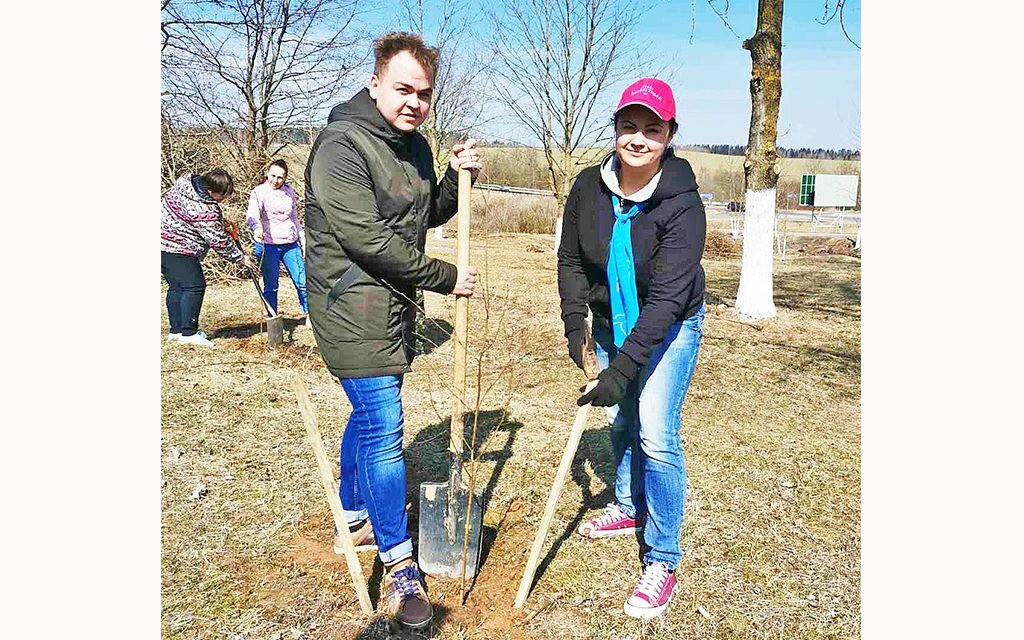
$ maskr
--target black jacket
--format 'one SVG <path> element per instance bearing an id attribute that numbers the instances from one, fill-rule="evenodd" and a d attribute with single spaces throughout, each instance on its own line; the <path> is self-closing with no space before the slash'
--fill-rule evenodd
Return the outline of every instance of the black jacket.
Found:
<path id="1" fill-rule="evenodd" d="M 424 255 L 428 228 L 439 226 L 455 214 L 457 206 L 457 174 L 450 168 L 439 185 L 434 173 L 432 154 L 426 141 L 419 132 L 403 133 L 392 128 L 378 111 L 366 88 L 331 111 L 328 126 L 319 134 L 312 147 L 305 173 L 306 269 L 310 319 L 320 352 L 331 373 L 341 379 L 400 374 L 409 371 L 413 356 L 416 288 L 448 294 L 457 282 L 456 266 Z"/>
<path id="2" fill-rule="evenodd" d="M 654 192 L 642 211 L 632 221 L 631 236 L 640 308 L 639 319 L 611 364 L 631 381 L 648 361 L 653 348 L 664 339 L 670 326 L 695 314 L 703 304 L 705 277 L 700 262 L 704 248 L 706 219 L 694 174 L 688 162 L 669 153 L 662 160 L 662 175 Z M 614 220 L 610 191 L 601 178 L 599 165 L 586 169 L 578 175 L 567 199 L 558 256 L 558 278 L 562 317 L 567 338 L 575 331 L 583 331 L 588 305 L 596 323 L 610 324 L 611 312 L 606 269 Z M 624 201 L 623 208 L 632 207 L 632 202 Z"/>

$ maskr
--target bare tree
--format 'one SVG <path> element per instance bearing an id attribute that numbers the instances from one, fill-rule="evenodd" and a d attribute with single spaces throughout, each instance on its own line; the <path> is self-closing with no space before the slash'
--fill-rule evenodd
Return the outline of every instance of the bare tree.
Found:
<path id="1" fill-rule="evenodd" d="M 750 84 L 751 98 L 751 116 L 746 157 L 744 164 L 745 182 L 745 209 L 743 247 L 740 282 L 737 294 L 736 309 L 738 313 L 752 320 L 774 317 L 776 313 L 773 297 L 773 242 L 777 184 L 781 170 L 776 146 L 779 108 L 781 101 L 783 0 L 758 0 L 757 26 L 754 36 L 741 45 L 751 53 L 752 69 Z M 827 24 L 838 15 L 844 33 L 851 43 L 859 47 L 850 37 L 843 20 L 843 13 L 847 0 L 840 0 L 830 7 L 830 0 L 824 0 L 824 16 L 819 24 Z M 729 3 L 725 0 L 723 9 L 718 9 L 712 0 L 706 1 L 733 34 L 727 18 Z"/>
<path id="2" fill-rule="evenodd" d="M 740 315 L 755 320 L 776 316 L 773 295 L 772 241 L 776 211 L 776 191 L 781 170 L 776 146 L 778 117 L 781 100 L 783 0 L 759 0 L 756 31 L 753 37 L 744 41 L 742 46 L 750 51 L 752 62 L 750 87 L 752 104 L 746 159 L 744 165 L 746 184 L 746 208 L 740 281 L 735 308 Z M 859 48 L 847 32 L 843 17 L 846 0 L 840 0 L 831 7 L 829 0 L 824 1 L 824 18 L 819 23 L 825 25 L 838 15 L 843 32 L 849 41 Z"/>
<path id="3" fill-rule="evenodd" d="M 433 89 L 432 111 L 419 131 L 425 136 L 432 150 L 437 174 L 441 176 L 448 161 L 448 149 L 458 140 L 466 137 L 472 128 L 482 123 L 484 103 L 482 75 L 484 67 L 479 58 L 477 48 L 471 44 L 472 38 L 470 31 L 473 24 L 473 15 L 478 12 L 477 5 L 469 0 L 404 0 L 406 22 L 409 29 L 421 36 L 441 52 Z"/>
<path id="4" fill-rule="evenodd" d="M 845 12 L 847 0 L 838 0 L 831 2 L 828 0 L 824 0 L 823 16 L 821 20 L 817 20 L 818 23 L 824 25 L 830 23 L 837 17 L 844 35 L 849 42 L 859 49 L 862 47 L 852 38 L 847 30 L 845 22 Z"/>
<path id="5" fill-rule="evenodd" d="M 208 143 L 208 132 L 175 126 L 173 119 L 163 110 L 161 110 L 161 190 L 169 188 L 179 176 L 187 172 L 203 172 L 213 168 L 214 161 Z"/>
<path id="6" fill-rule="evenodd" d="M 571 181 L 582 164 L 592 162 L 594 158 L 579 158 L 576 152 L 594 142 L 610 123 L 600 101 L 609 86 L 642 72 L 632 61 L 640 43 L 630 32 L 648 6 L 645 2 L 617 2 L 613 0 L 503 0 L 501 14 L 492 16 L 495 37 L 491 44 L 492 66 L 497 97 L 508 109 L 512 117 L 539 140 L 546 160 L 559 210 L 563 209 Z"/>
<path id="7" fill-rule="evenodd" d="M 361 0 L 162 0 L 162 68 L 164 108 L 192 126 L 212 131 L 245 176 L 255 177 L 268 158 L 278 153 L 289 143 L 284 130 L 311 122 L 318 110 L 330 102 L 348 79 L 352 71 L 365 62 L 367 54 L 363 39 L 351 26 L 361 6 Z"/>
<path id="8" fill-rule="evenodd" d="M 742 47 L 750 51 L 752 62 L 750 88 L 752 105 L 746 159 L 744 163 L 746 189 L 743 245 L 740 280 L 736 302 L 736 312 L 753 320 L 774 317 L 776 313 L 773 297 L 773 240 L 776 209 L 776 187 L 781 170 L 776 145 L 778 116 L 781 98 L 781 71 L 783 0 L 759 0 L 756 31 L 753 37 L 743 42 Z"/>

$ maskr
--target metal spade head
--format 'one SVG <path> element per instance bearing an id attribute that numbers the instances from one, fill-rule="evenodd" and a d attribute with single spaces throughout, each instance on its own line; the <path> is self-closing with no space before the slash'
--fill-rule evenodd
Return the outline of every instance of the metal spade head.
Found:
<path id="1" fill-rule="evenodd" d="M 470 579 L 477 574 L 482 534 L 483 503 L 481 494 L 477 494 L 469 501 L 469 510 L 467 514 L 468 490 L 464 487 L 450 488 L 450 482 L 438 483 L 423 483 L 420 487 L 418 561 L 419 568 L 428 575 L 461 578 L 463 574 L 463 555 L 466 537 L 466 522 L 469 521 L 468 546 L 466 550 L 465 577 Z"/>

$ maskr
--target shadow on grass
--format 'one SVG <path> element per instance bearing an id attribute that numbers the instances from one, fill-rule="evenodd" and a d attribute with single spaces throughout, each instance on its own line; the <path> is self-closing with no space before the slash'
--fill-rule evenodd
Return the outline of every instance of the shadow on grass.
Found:
<path id="1" fill-rule="evenodd" d="M 427 355 L 451 339 L 453 332 L 453 326 L 446 320 L 438 318 L 426 318 L 421 323 L 415 334 L 416 342 L 416 351 L 418 355 Z"/>
<path id="2" fill-rule="evenodd" d="M 264 320 L 258 323 L 252 323 L 229 325 L 219 327 L 208 336 L 211 338 L 249 338 L 266 332 L 266 324 Z M 283 329 L 285 334 L 285 341 L 293 341 L 295 331 L 302 326 L 304 331 L 305 319 L 283 318 Z"/>
<path id="3" fill-rule="evenodd" d="M 394 622 L 387 615 L 381 615 L 375 618 L 355 636 L 356 640 L 425 640 L 436 637 L 449 614 L 446 606 L 436 601 L 432 601 L 433 609 L 433 620 L 427 628 L 419 630 L 407 629 Z"/>
<path id="4" fill-rule="evenodd" d="M 599 428 L 584 431 L 569 471 L 572 479 L 582 490 L 582 504 L 580 510 L 550 546 L 547 553 L 540 562 L 531 585 L 531 591 L 553 560 L 562 544 L 573 535 L 589 511 L 600 508 L 614 501 L 614 486 L 616 471 L 609 430 L 606 424 Z M 595 493 L 592 488 L 591 477 L 585 470 L 587 460 L 605 486 L 600 492 Z M 603 408 L 591 408 L 592 411 L 603 411 Z M 637 538 L 642 547 L 642 539 L 638 534 Z M 566 492 L 563 486 L 562 493 Z"/>
<path id="5" fill-rule="evenodd" d="M 826 264 L 816 265 L 811 261 L 796 267 L 790 267 L 783 273 L 776 272 L 773 279 L 774 299 L 776 306 L 793 310 L 810 310 L 856 318 L 860 318 L 861 295 L 860 282 L 856 274 L 859 270 L 846 276 L 825 270 Z M 711 301 L 724 299 L 734 300 L 739 284 L 739 272 L 732 274 L 717 274 L 713 281 L 708 282 L 708 297 Z M 821 258 L 823 263 L 829 259 Z"/>
<path id="6" fill-rule="evenodd" d="M 415 334 L 417 355 L 427 355 L 451 339 L 453 327 L 446 319 L 428 319 L 420 331 Z M 255 323 L 238 324 L 222 326 L 210 333 L 209 338 L 249 338 L 266 332 L 266 321 Z M 305 318 L 283 318 L 284 340 L 288 342 L 295 340 L 296 331 L 305 331 Z"/>
<path id="7" fill-rule="evenodd" d="M 409 516 L 409 531 L 419 532 L 419 484 L 426 482 L 444 482 L 448 480 L 450 460 L 448 451 L 451 420 L 447 418 L 441 422 L 430 425 L 420 430 L 407 448 L 407 499 L 411 505 Z M 497 440 L 490 445 L 492 449 L 478 456 L 478 463 L 494 462 L 495 466 L 485 486 L 476 490 L 481 493 L 483 510 L 486 515 L 496 485 L 511 454 L 517 431 L 524 426 L 502 409 L 480 410 L 477 429 L 477 441 L 471 445 L 473 450 L 478 450 L 481 444 L 489 438 Z M 491 526 L 483 525 L 480 555 L 480 567 L 484 567 L 497 534 L 497 529 Z M 464 433 L 464 438 L 469 452 L 473 417 L 469 415 Z M 463 468 L 468 468 L 468 455 Z"/>
<path id="8" fill-rule="evenodd" d="M 787 352 L 789 354 L 783 361 L 791 363 L 794 367 L 803 368 L 811 366 L 816 367 L 824 373 L 830 373 L 842 376 L 861 377 L 861 354 L 859 350 L 844 351 L 832 350 L 809 346 L 796 346 L 780 342 L 766 341 L 759 344 L 765 347 L 770 347 Z M 732 337 L 716 335 L 704 336 L 705 342 L 717 344 L 725 349 L 742 349 L 743 341 Z"/>

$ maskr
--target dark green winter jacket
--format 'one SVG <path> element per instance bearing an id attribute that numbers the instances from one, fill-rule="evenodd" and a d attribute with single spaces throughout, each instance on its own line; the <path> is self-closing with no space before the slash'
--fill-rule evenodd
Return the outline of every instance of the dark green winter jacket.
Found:
<path id="1" fill-rule="evenodd" d="M 417 132 L 403 133 L 392 128 L 379 112 L 366 89 L 331 111 L 328 125 L 315 139 L 306 168 L 305 212 L 306 262 L 309 315 L 320 352 L 330 372 L 341 379 L 400 374 L 409 371 L 413 356 L 416 288 L 447 294 L 454 289 L 457 278 L 456 266 L 424 255 L 427 229 L 443 224 L 457 212 L 457 173 L 449 168 L 439 185 L 434 172 L 432 154 L 424 137 Z"/>

